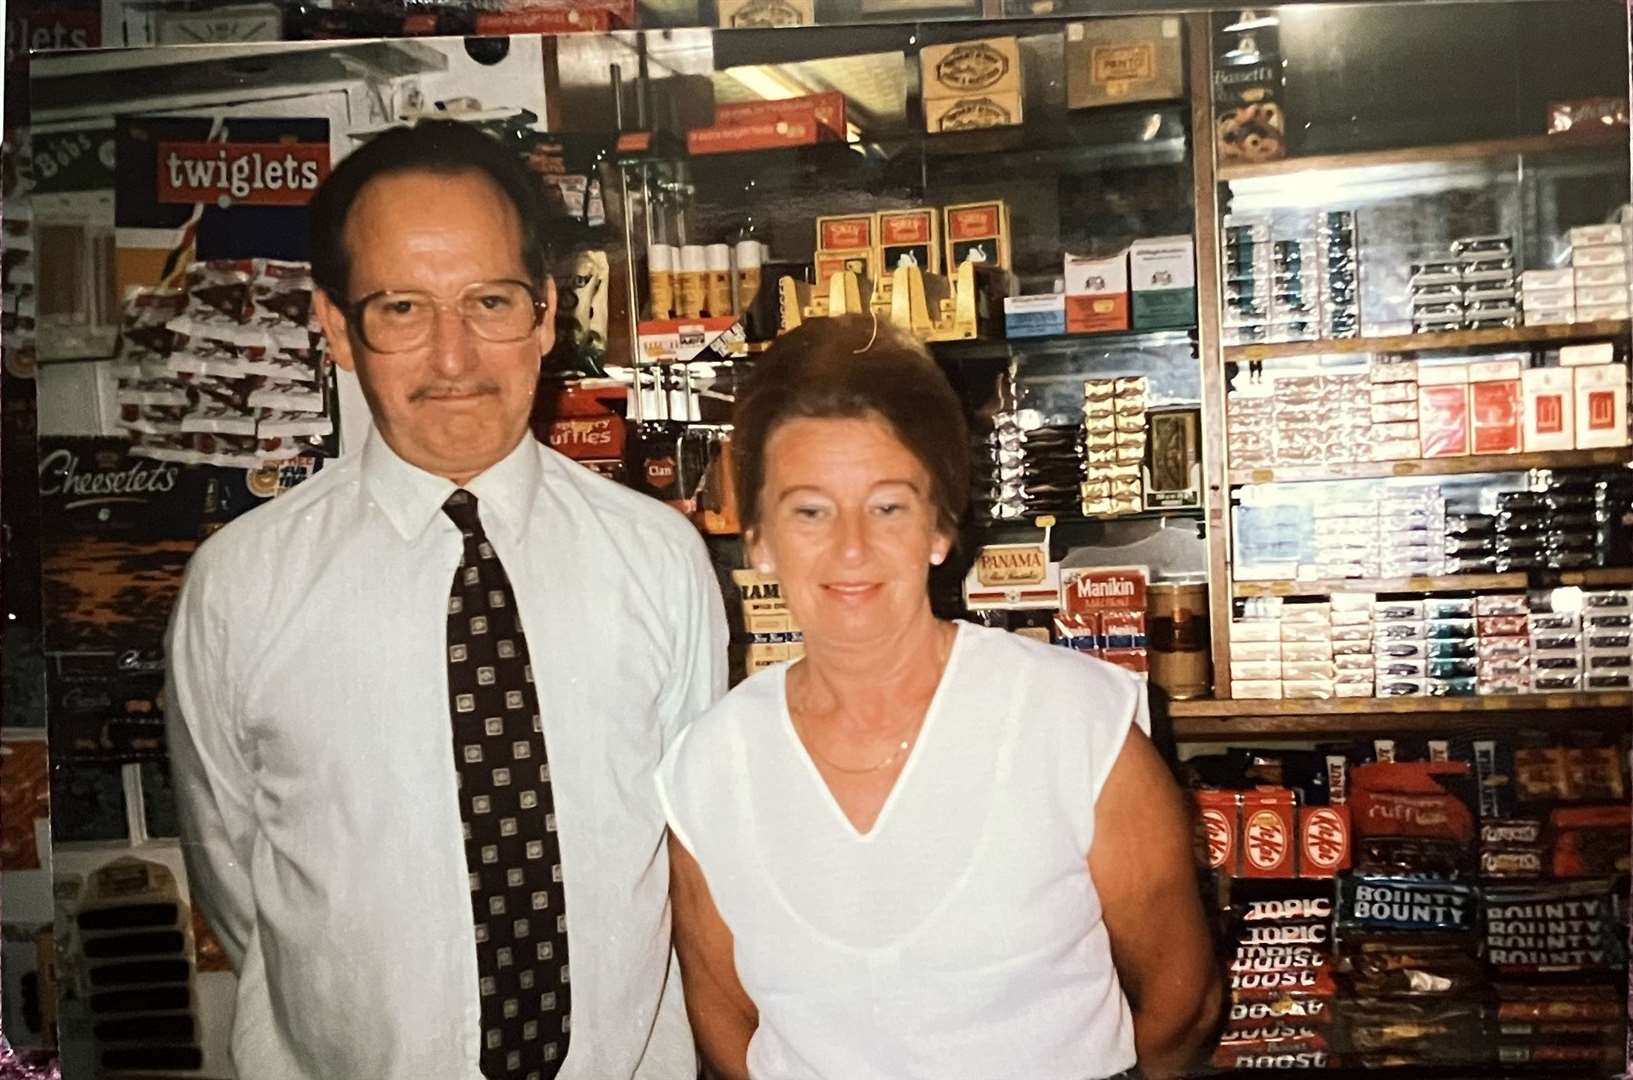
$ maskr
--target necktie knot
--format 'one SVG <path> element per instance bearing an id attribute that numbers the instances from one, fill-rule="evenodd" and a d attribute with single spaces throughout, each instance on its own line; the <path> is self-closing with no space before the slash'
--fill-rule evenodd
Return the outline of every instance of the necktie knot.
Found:
<path id="1" fill-rule="evenodd" d="M 459 489 L 449 496 L 442 506 L 443 511 L 463 532 L 480 537 L 483 533 L 479 516 L 478 501 L 475 495 L 463 489 Z"/>

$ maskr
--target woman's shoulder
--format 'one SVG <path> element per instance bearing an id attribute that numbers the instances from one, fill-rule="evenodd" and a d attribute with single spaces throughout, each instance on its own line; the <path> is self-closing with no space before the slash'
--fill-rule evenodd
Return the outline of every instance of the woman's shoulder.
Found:
<path id="1" fill-rule="evenodd" d="M 686 771 L 714 764 L 731 751 L 746 723 L 769 723 L 780 713 L 785 664 L 778 664 L 755 673 L 738 684 L 685 728 L 670 754 L 672 774 L 683 775 Z"/>

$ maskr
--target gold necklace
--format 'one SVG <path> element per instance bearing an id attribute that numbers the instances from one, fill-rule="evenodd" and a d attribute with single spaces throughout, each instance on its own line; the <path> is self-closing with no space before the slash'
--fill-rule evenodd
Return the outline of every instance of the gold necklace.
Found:
<path id="1" fill-rule="evenodd" d="M 880 771 L 890 766 L 909 750 L 918 732 L 908 737 L 901 739 L 895 749 L 881 761 L 874 765 L 859 767 L 846 766 L 838 764 L 816 749 L 815 744 L 808 741 L 805 744 L 813 756 L 835 771 L 851 775 L 860 775 Z"/>

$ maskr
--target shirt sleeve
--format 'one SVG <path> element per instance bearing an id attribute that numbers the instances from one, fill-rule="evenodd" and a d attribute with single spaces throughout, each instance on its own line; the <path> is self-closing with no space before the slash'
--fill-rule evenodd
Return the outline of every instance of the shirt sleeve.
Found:
<path id="1" fill-rule="evenodd" d="M 703 540 L 692 533 L 683 548 L 684 563 L 673 585 L 677 601 L 676 644 L 669 688 L 663 697 L 661 715 L 665 750 L 673 743 L 681 730 L 724 695 L 728 679 L 727 654 L 729 635 L 719 586 Z"/>
<path id="2" fill-rule="evenodd" d="M 1130 729 L 1137 726 L 1145 735 L 1151 734 L 1147 687 L 1144 681 L 1117 668 L 1108 672 L 1116 677 L 1115 685 L 1124 692 L 1115 702 L 1105 722 L 1093 724 L 1091 780 L 1092 801 L 1096 803 L 1127 739 Z"/>
<path id="3" fill-rule="evenodd" d="M 174 609 L 167 638 L 165 709 L 167 737 L 183 850 L 194 904 L 201 907 L 235 969 L 240 970 L 254 924 L 254 901 L 248 870 L 254 820 L 249 799 L 253 781 L 236 741 L 237 723 L 230 710 L 221 622 L 209 612 L 207 571 L 195 556 Z"/>

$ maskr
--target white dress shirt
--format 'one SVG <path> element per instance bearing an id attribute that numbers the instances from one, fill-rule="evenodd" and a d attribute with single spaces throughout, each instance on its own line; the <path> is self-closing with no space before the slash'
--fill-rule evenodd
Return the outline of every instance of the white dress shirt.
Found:
<path id="1" fill-rule="evenodd" d="M 463 538 L 440 508 L 455 485 L 405 463 L 374 433 L 363 449 L 213 535 L 192 558 L 168 639 L 167 724 L 191 888 L 240 975 L 231 1051 L 242 1080 L 479 1079 L 478 975 L 446 682 L 445 609 Z M 477 496 L 482 523 L 514 586 L 537 683 L 559 827 L 570 942 L 573 1027 L 563 1080 L 696 1077 L 695 1058 L 671 959 L 664 818 L 653 788 L 654 768 L 683 727 L 724 692 L 727 634 L 719 591 L 702 541 L 682 515 L 574 464 L 530 438 L 466 487 Z"/>

